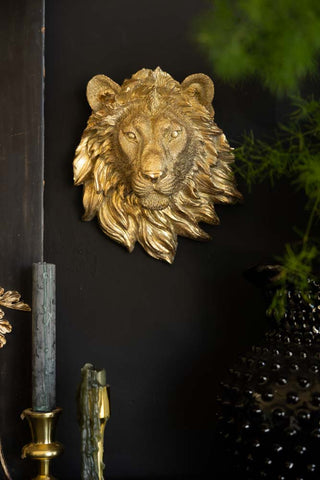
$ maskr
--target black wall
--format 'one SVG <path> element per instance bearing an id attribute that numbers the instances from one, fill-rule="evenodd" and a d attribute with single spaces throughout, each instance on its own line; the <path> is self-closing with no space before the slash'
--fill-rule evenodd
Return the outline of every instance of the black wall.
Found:
<path id="1" fill-rule="evenodd" d="M 195 15 L 206 5 L 206 1 L 178 0 L 149 1 L 57 0 L 46 2 L 46 64 L 45 227 L 44 260 L 57 264 L 58 405 L 64 408 L 57 436 L 65 445 L 65 455 L 55 462 L 54 472 L 59 479 L 72 480 L 80 477 L 79 434 L 76 417 L 76 392 L 82 366 L 87 361 L 106 368 L 112 396 L 112 416 L 106 428 L 105 457 L 108 478 L 205 478 L 224 474 L 215 434 L 215 398 L 219 381 L 239 353 L 260 340 L 265 329 L 264 304 L 258 290 L 244 279 L 243 272 L 249 267 L 281 252 L 284 243 L 293 238 L 292 226 L 303 214 L 289 187 L 283 184 L 272 190 L 267 184 L 247 192 L 245 186 L 239 185 L 246 199 L 242 205 L 217 207 L 222 226 L 205 228 L 214 238 L 206 244 L 180 238 L 175 264 L 170 266 L 147 256 L 138 245 L 131 255 L 103 234 L 95 221 L 82 223 L 82 190 L 73 186 L 72 160 L 90 111 L 85 98 L 86 83 L 95 74 L 104 73 L 119 83 L 142 67 L 154 68 L 158 65 L 179 81 L 191 73 L 204 72 L 214 77 L 216 91 L 214 103 L 217 121 L 233 145 L 244 130 L 254 129 L 257 134 L 268 132 L 286 109 L 255 84 L 230 87 L 217 80 L 191 39 L 190 26 Z M 29 389 L 29 372 L 20 389 Z"/>

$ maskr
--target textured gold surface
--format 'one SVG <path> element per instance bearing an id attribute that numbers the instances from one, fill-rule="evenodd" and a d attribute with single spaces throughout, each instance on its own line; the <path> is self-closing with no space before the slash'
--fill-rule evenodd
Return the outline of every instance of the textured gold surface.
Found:
<path id="1" fill-rule="evenodd" d="M 22 452 L 22 459 L 27 457 L 39 461 L 39 471 L 37 476 L 32 480 L 55 480 L 50 474 L 50 461 L 62 453 L 63 449 L 62 445 L 60 443 L 53 440 L 57 420 L 62 410 L 58 408 L 51 412 L 35 412 L 31 409 L 25 409 L 21 416 L 27 419 L 31 430 L 32 439 L 31 443 L 23 447 Z"/>
<path id="2" fill-rule="evenodd" d="M 87 85 L 87 99 L 93 111 L 76 152 L 74 163 L 74 184 L 84 186 L 83 201 L 85 212 L 83 219 L 88 221 L 97 216 L 102 229 L 110 237 L 126 247 L 131 252 L 138 241 L 152 257 L 172 262 L 176 253 L 178 235 L 199 239 L 209 239 L 208 235 L 198 226 L 199 221 L 217 225 L 219 221 L 214 208 L 214 203 L 233 203 L 242 197 L 236 188 L 231 168 L 234 158 L 232 151 L 222 131 L 214 122 L 214 112 L 211 104 L 215 88 L 210 78 L 202 73 L 188 76 L 181 84 L 159 68 L 155 70 L 142 69 L 120 86 L 105 75 L 96 75 Z"/>
<path id="3" fill-rule="evenodd" d="M 107 386 L 99 389 L 99 399 L 100 421 L 100 438 L 98 444 L 98 454 L 99 476 L 99 480 L 104 480 L 103 472 L 103 468 L 104 464 L 103 465 L 104 443 L 104 433 L 106 424 L 110 417 L 110 407 L 109 398 L 107 390 Z"/>
<path id="4" fill-rule="evenodd" d="M 110 417 L 109 387 L 106 383 L 106 372 L 104 369 L 100 370 L 96 370 L 92 364 L 86 363 L 81 370 L 81 381 L 78 392 L 78 418 L 81 434 L 81 476 L 82 480 L 103 480 L 103 474 L 105 466 L 103 462 L 104 444 L 104 433 L 106 424 Z"/>
<path id="5" fill-rule="evenodd" d="M 2 287 L 0 287 L 0 306 L 16 310 L 29 311 L 31 310 L 29 306 L 20 300 L 22 296 L 16 291 L 6 291 L 6 293 Z M 0 349 L 6 344 L 6 340 L 5 335 L 12 331 L 12 326 L 8 321 L 4 319 L 5 313 L 0 307 Z"/>

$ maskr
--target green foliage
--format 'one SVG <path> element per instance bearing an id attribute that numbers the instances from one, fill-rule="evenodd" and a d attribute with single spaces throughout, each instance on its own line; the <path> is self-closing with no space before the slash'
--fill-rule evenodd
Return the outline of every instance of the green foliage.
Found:
<path id="1" fill-rule="evenodd" d="M 197 40 L 209 57 L 215 72 L 225 81 L 235 82 L 252 77 L 258 78 L 266 88 L 276 95 L 297 95 L 302 80 L 308 75 L 317 73 L 320 54 L 320 0 L 284 0 L 273 2 L 266 0 L 211 0 L 211 8 L 198 18 L 195 27 Z M 319 252 L 316 246 L 319 242 L 311 236 L 315 222 L 320 216 L 320 102 L 314 99 L 308 101 L 297 98 L 294 101 L 294 111 L 287 124 L 281 125 L 271 141 L 257 140 L 252 132 L 244 136 L 243 143 L 236 151 L 236 171 L 245 181 L 250 189 L 253 184 L 268 180 L 273 184 L 280 178 L 287 178 L 296 189 L 303 190 L 306 196 L 306 207 L 309 212 L 309 216 L 305 230 L 300 236 L 294 247 L 287 245 L 283 256 L 279 259 L 282 268 L 276 280 L 278 288 L 268 311 L 279 318 L 284 314 L 286 298 L 285 293 L 288 285 L 299 290 L 303 295 L 307 295 L 308 279 L 312 274 L 314 263 L 319 261 Z"/>
<path id="2" fill-rule="evenodd" d="M 292 286 L 302 294 L 303 298 L 307 301 L 309 300 L 309 284 L 308 280 L 312 278 L 312 264 L 319 252 L 314 245 L 308 246 L 304 244 L 300 251 L 295 251 L 288 243 L 285 248 L 285 252 L 283 256 L 277 258 L 282 268 L 279 275 L 274 281 L 277 288 L 267 312 L 268 315 L 272 315 L 279 321 L 284 315 L 286 307 L 288 285 Z"/>
<path id="3" fill-rule="evenodd" d="M 293 186 L 304 191 L 307 200 L 306 207 L 309 211 L 309 216 L 305 231 L 294 247 L 287 245 L 283 256 L 277 259 L 283 268 L 276 279 L 277 290 L 268 311 L 278 319 L 282 317 L 285 311 L 286 303 L 286 291 L 289 284 L 301 292 L 303 296 L 308 296 L 308 280 L 312 275 L 313 263 L 319 259 L 319 252 L 316 246 L 317 239 L 310 236 L 315 222 L 320 216 L 320 102 L 313 99 L 309 100 L 295 99 L 295 109 L 288 123 L 280 126 L 272 142 L 267 142 L 255 139 L 253 134 L 245 135 L 242 145 L 236 151 L 237 164 L 236 171 L 246 182 L 250 188 L 253 184 L 269 179 L 272 183 L 282 177 L 289 178 Z"/>
<path id="4" fill-rule="evenodd" d="M 247 183 L 250 188 L 255 183 L 259 183 L 267 179 L 273 183 L 283 176 L 291 179 L 293 184 L 304 190 L 309 200 L 314 200 L 320 192 L 320 103 L 313 99 L 307 100 L 296 98 L 294 102 L 294 111 L 288 123 L 279 126 L 274 138 L 271 142 L 256 140 L 252 132 L 248 135 L 243 135 L 243 144 L 235 151 L 237 160 L 236 171 Z"/>
<path id="5" fill-rule="evenodd" d="M 208 56 L 216 73 L 224 80 L 234 82 L 254 76 L 259 78 L 265 87 L 275 94 L 281 96 L 297 92 L 301 80 L 308 74 L 317 74 L 317 60 L 320 53 L 320 2 L 316 0 L 284 0 L 273 2 L 266 0 L 212 0 L 212 8 L 204 13 L 197 19 L 195 27 L 196 33 L 196 39 Z"/>
<path id="6" fill-rule="evenodd" d="M 250 191 L 253 184 L 262 182 L 268 178 L 272 184 L 282 176 L 287 175 L 291 173 L 293 160 L 291 155 L 282 144 L 280 139 L 271 145 L 264 141 L 255 139 L 253 132 L 249 134 L 244 134 L 243 139 L 243 143 L 236 151 L 237 162 L 235 166 L 236 173 L 245 180 Z"/>

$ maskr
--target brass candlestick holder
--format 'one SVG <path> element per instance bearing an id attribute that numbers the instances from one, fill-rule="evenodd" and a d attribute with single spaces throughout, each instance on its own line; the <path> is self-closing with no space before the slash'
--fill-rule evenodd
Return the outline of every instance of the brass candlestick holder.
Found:
<path id="1" fill-rule="evenodd" d="M 22 458 L 28 457 L 39 462 L 39 471 L 37 476 L 32 480 L 55 480 L 53 476 L 50 475 L 50 461 L 62 453 L 64 447 L 58 442 L 54 441 L 54 434 L 58 418 L 62 410 L 60 407 L 50 412 L 36 412 L 31 409 L 24 410 L 21 417 L 27 419 L 31 430 L 32 442 L 22 448 Z"/>

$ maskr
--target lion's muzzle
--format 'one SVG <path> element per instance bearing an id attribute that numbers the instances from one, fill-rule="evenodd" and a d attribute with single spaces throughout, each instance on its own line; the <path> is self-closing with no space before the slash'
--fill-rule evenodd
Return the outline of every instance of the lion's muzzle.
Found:
<path id="1" fill-rule="evenodd" d="M 140 162 L 141 173 L 144 179 L 154 184 L 160 181 L 167 173 L 167 168 L 165 162 L 164 153 L 162 150 L 154 148 L 147 146 L 144 150 L 141 155 Z"/>
<path id="2" fill-rule="evenodd" d="M 142 175 L 145 180 L 152 182 L 150 183 L 155 184 L 156 183 L 166 175 L 166 170 L 152 169 L 154 170 L 148 170 L 142 171 Z"/>

